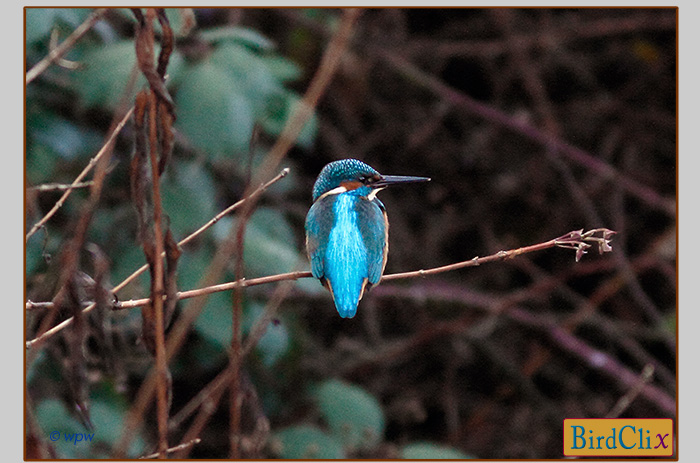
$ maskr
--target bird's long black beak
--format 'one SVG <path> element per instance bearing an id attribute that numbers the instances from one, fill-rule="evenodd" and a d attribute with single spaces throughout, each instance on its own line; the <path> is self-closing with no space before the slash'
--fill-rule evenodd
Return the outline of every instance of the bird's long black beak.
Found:
<path id="1" fill-rule="evenodd" d="M 427 182 L 432 179 L 426 177 L 404 176 L 399 176 L 387 175 L 380 178 L 380 179 L 372 184 L 372 187 L 377 188 L 382 188 L 390 185 L 402 183 L 410 183 Z"/>

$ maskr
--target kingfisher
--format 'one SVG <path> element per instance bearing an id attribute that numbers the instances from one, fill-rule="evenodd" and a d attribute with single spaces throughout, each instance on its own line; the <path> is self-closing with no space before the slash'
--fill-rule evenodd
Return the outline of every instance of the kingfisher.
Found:
<path id="1" fill-rule="evenodd" d="M 331 293 L 337 310 L 342 318 L 351 318 L 355 316 L 359 302 L 366 290 L 379 283 L 386 265 L 388 249 L 388 222 L 385 207 L 376 196 L 379 191 L 393 184 L 431 181 L 426 177 L 382 175 L 370 166 L 356 159 L 344 159 L 326 164 L 315 181 L 312 193 L 313 203 L 306 217 L 305 223 L 307 252 L 311 265 L 312 275 L 319 280 Z"/>

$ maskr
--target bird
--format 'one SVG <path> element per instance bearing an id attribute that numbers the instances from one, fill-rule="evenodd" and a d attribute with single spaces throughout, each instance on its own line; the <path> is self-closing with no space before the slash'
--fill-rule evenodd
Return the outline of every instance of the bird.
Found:
<path id="1" fill-rule="evenodd" d="M 305 219 L 306 249 L 311 266 L 311 272 L 330 292 L 339 315 L 343 318 L 351 318 L 355 316 L 359 302 L 367 290 L 379 283 L 386 265 L 388 250 L 388 220 L 384 204 L 377 197 L 377 193 L 390 185 L 431 181 L 428 177 L 382 175 L 367 164 L 356 159 L 342 159 L 328 164 L 322 169 L 314 184 L 312 192 L 313 203 Z"/>

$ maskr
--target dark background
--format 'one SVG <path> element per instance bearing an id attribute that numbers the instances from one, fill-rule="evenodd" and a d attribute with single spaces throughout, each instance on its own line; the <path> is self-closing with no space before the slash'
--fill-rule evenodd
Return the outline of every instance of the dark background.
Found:
<path id="1" fill-rule="evenodd" d="M 478 458 L 562 458 L 562 419 L 607 417 L 675 418 L 676 358 L 677 9 L 395 9 L 363 10 L 336 75 L 317 107 L 313 127 L 282 163 L 293 171 L 260 200 L 267 216 L 251 223 L 245 257 L 248 275 L 260 276 L 307 268 L 303 252 L 303 225 L 315 176 L 328 161 L 356 157 L 385 174 L 430 176 L 432 183 L 391 188 L 379 194 L 391 219 L 388 273 L 431 268 L 549 240 L 573 230 L 603 227 L 616 231 L 611 252 L 600 256 L 594 246 L 577 264 L 572 250 L 556 248 L 503 261 L 422 278 L 385 282 L 365 296 L 354 319 L 344 320 L 334 310 L 330 297 L 313 281 L 299 281 L 282 304 L 269 337 L 245 362 L 252 413 L 244 414 L 243 432 L 251 435 L 260 416 L 269 421 L 272 433 L 262 449 L 243 456 L 269 458 L 281 455 L 274 444 L 276 433 L 305 424 L 326 432 L 332 420 L 319 401 L 316 387 L 332 378 L 359 387 L 376 401 L 386 422 L 380 437 L 367 448 L 345 445 L 344 456 L 351 458 L 401 458 L 409 444 L 426 443 Z M 178 118 L 175 152 L 166 176 L 164 205 L 177 240 L 181 239 L 243 194 L 249 162 L 246 131 L 239 147 L 214 140 L 262 118 L 283 117 L 263 101 L 264 113 L 217 131 L 224 116 L 214 111 L 188 109 L 202 98 L 193 80 L 216 81 L 199 71 L 222 45 L 200 32 L 220 27 L 254 31 L 255 38 L 239 40 L 258 57 L 276 57 L 297 67 L 292 79 L 275 76 L 290 95 L 303 96 L 343 12 L 335 9 L 208 9 L 194 11 L 197 25 L 190 35 L 179 37 L 169 69 Z M 118 59 L 103 51 L 133 40 L 134 21 L 128 10 L 111 10 L 66 58 L 82 64 L 77 70 L 54 66 L 26 88 L 27 187 L 50 182 L 70 183 L 100 147 L 121 100 L 134 99 L 125 79 L 118 80 Z M 83 384 L 89 391 L 94 410 L 114 410 L 106 425 L 119 429 L 152 360 L 137 340 L 139 315 L 115 312 L 108 328 L 97 329 L 94 336 L 115 338 L 113 351 L 86 340 L 87 370 Z M 129 198 L 128 164 L 134 137 L 129 124 L 119 138 L 106 188 L 92 222 L 90 238 L 110 256 L 112 285 L 145 262 L 135 239 L 135 220 Z M 65 369 L 67 355 L 58 337 L 27 364 L 28 415 L 39 424 L 26 432 L 56 455 L 89 458 L 109 454 L 114 441 L 72 449 L 45 441 L 53 421 L 75 419 Z M 231 297 L 222 293 L 211 300 L 173 364 L 173 416 L 227 365 Z M 57 256 L 88 193 L 78 192 L 27 245 L 27 299 L 51 300 Z M 59 29 L 64 39 L 90 12 L 73 10 L 27 18 L 27 70 L 46 54 L 51 29 Z M 226 393 L 189 456 L 220 459 L 228 455 L 228 406 Z M 215 230 L 182 250 L 179 289 L 195 288 L 222 235 Z M 61 195 L 26 190 L 27 227 L 41 218 Z M 246 292 L 246 312 L 251 321 L 262 312 L 276 286 L 264 284 Z M 154 413 L 148 412 L 134 456 L 152 451 L 156 438 Z M 267 126 L 257 143 L 253 169 L 280 131 Z M 266 75 L 257 75 L 235 95 L 254 100 Z M 148 279 L 119 293 L 120 301 L 147 296 Z M 34 338 L 41 315 L 32 310 L 27 317 L 27 340 Z M 186 421 L 171 431 L 170 445 L 178 443 L 190 423 Z M 641 371 L 650 364 L 655 371 L 645 386 Z M 624 395 L 633 399 L 627 407 L 615 408 Z M 234 70 L 255 62 L 230 60 Z M 216 89 L 227 99 L 231 84 Z"/>

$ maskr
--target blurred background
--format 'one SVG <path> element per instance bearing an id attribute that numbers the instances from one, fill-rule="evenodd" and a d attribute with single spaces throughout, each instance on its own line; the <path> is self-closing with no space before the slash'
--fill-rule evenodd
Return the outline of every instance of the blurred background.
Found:
<path id="1" fill-rule="evenodd" d="M 563 418 L 676 418 L 676 349 L 677 9 L 400 9 L 362 10 L 333 80 L 281 166 L 291 171 L 264 194 L 247 227 L 244 252 L 246 278 L 309 269 L 304 250 L 304 222 L 315 177 L 327 162 L 357 157 L 384 174 L 429 176 L 432 183 L 391 188 L 380 194 L 391 221 L 387 273 L 431 268 L 550 240 L 574 230 L 604 227 L 615 231 L 612 253 L 599 255 L 595 246 L 577 263 L 574 251 L 558 248 L 424 278 L 387 281 L 366 294 L 354 319 L 340 319 L 327 292 L 313 279 L 297 280 L 243 366 L 243 458 L 561 458 Z M 162 179 L 163 209 L 176 241 L 182 239 L 240 198 L 319 68 L 324 50 L 344 19 L 342 9 L 167 9 L 177 42 L 166 73 L 176 112 L 174 153 Z M 129 108 L 145 81 L 135 69 L 134 16 L 129 9 L 109 9 L 58 63 L 48 68 L 26 87 L 25 232 L 49 211 L 103 144 L 112 124 Z M 140 340 L 140 310 L 130 309 L 91 315 L 83 345 L 84 372 L 78 388 L 86 394 L 95 439 L 84 445 L 46 439 L 50 432 L 89 432 L 75 406 L 76 388 L 66 331 L 26 353 L 26 454 L 64 458 L 101 458 L 110 456 L 153 359 Z M 169 444 L 178 445 L 191 427 L 212 382 L 227 366 L 231 341 L 231 293 L 213 293 L 173 362 Z M 109 257 L 108 281 L 113 287 L 145 263 L 130 195 L 129 170 L 134 135 L 131 121 L 120 133 L 86 238 Z M 52 300 L 60 267 L 57 256 L 71 235 L 90 188 L 80 188 L 26 244 L 26 299 L 36 302 Z M 92 14 L 94 9 L 28 9 L 26 13 L 26 71 L 33 67 Z M 234 213 L 185 246 L 178 267 L 178 289 L 195 289 L 236 217 Z M 212 401 L 197 443 L 184 458 L 225 458 L 230 454 L 228 393 Z M 263 314 L 279 283 L 251 287 L 245 291 L 243 329 L 246 334 Z M 154 451 L 157 440 L 154 410 L 149 410 L 126 455 L 134 458 Z M 148 272 L 116 294 L 119 301 L 148 297 Z M 35 338 L 48 309 L 32 308 L 26 315 L 26 340 Z M 95 277 L 88 258 L 80 270 Z M 222 281 L 235 280 L 233 263 Z M 185 301 L 179 302 L 173 319 L 181 317 Z"/>

